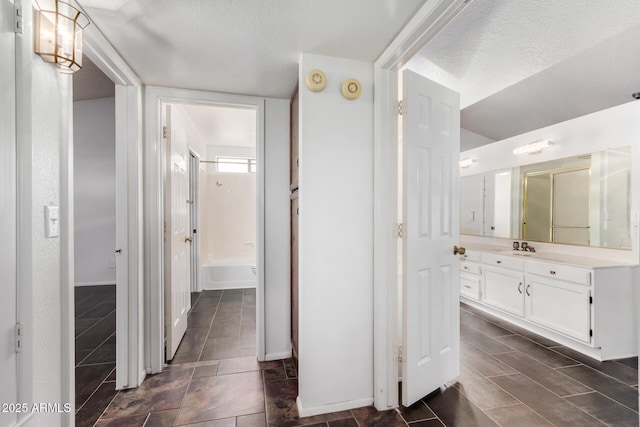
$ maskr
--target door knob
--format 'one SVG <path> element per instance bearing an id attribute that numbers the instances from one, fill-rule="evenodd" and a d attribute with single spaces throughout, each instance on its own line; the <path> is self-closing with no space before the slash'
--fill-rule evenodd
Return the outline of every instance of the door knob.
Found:
<path id="1" fill-rule="evenodd" d="M 453 251 L 454 255 L 463 255 L 466 253 L 466 249 L 463 247 L 454 246 L 454 247 Z"/>
<path id="2" fill-rule="evenodd" d="M 190 237 L 185 237 L 185 243 L 188 242 L 190 242 L 191 243 L 193 239 Z"/>

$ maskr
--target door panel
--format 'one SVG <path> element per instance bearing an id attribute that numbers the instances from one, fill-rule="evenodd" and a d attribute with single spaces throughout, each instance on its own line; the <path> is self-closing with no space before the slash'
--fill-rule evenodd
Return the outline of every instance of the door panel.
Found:
<path id="1" fill-rule="evenodd" d="M 524 277 L 523 273 L 504 269 L 495 269 L 488 267 L 484 267 L 484 283 L 483 302 L 494 307 L 515 315 L 522 317 L 524 316 Z"/>
<path id="2" fill-rule="evenodd" d="M 459 373 L 459 260 L 453 253 L 453 246 L 458 243 L 459 231 L 458 165 L 459 153 L 459 94 L 406 70 L 403 74 L 403 97 L 407 110 L 402 118 L 403 138 L 403 221 L 405 228 L 403 243 L 403 359 L 402 367 L 403 385 L 403 405 L 408 406 L 438 388 L 456 379 Z"/>
<path id="3" fill-rule="evenodd" d="M 128 307 L 129 291 L 129 285 L 128 281 L 129 275 L 129 199 L 128 166 L 129 162 L 128 149 L 128 138 L 121 136 L 126 130 L 121 120 L 119 115 L 116 115 L 115 123 L 116 127 L 115 152 L 115 181 L 116 185 L 115 208 L 115 219 L 116 245 L 115 249 L 116 272 L 116 354 L 116 389 L 122 389 L 132 385 L 129 369 L 133 375 L 134 370 L 133 366 L 129 366 L 130 350 L 128 345 L 129 313 Z M 127 87 L 120 85 L 115 85 L 116 105 L 123 99 L 127 98 Z"/>
<path id="4" fill-rule="evenodd" d="M 565 282 L 531 276 L 527 281 L 526 292 L 526 314 L 528 320 L 587 343 L 590 342 L 591 319 L 590 288 Z"/>
<path id="5" fill-rule="evenodd" d="M 0 272 L 2 272 L 2 308 L 0 312 L 0 376 L 1 380 L 0 395 L 0 403 L 18 403 L 17 386 L 17 355 L 14 349 L 17 299 L 16 240 L 17 219 L 16 214 L 17 205 L 16 152 L 15 67 L 15 37 L 12 26 L 14 19 L 1 19 L 0 24 L 0 52 L 3 59 L 0 63 L 0 87 L 4 88 L 0 103 L 0 158 Z M 15 425 L 17 418 L 15 411 L 6 412 L 0 411 L 0 427 Z M 13 2 L 3 0 L 1 16 L 10 17 L 14 14 Z"/>
<path id="6" fill-rule="evenodd" d="M 165 190 L 165 221 L 167 221 L 165 244 L 165 321 L 167 342 L 166 347 L 166 360 L 172 360 L 180 342 L 185 333 L 187 326 L 187 317 L 190 306 L 190 245 L 191 233 L 189 219 L 189 186 L 188 165 L 189 153 L 181 114 L 167 105 L 166 117 L 167 135 L 166 147 L 167 159 L 167 172 Z"/>

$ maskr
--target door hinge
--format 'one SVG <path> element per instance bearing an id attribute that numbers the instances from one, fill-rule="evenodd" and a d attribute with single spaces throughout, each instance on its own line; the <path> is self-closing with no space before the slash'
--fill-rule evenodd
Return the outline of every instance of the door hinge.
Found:
<path id="1" fill-rule="evenodd" d="M 593 331 L 591 328 L 590 331 L 589 336 L 592 337 L 593 337 Z"/>
<path id="2" fill-rule="evenodd" d="M 403 360 L 403 349 L 402 345 L 400 345 L 395 347 L 395 353 L 394 355 L 396 360 L 401 363 Z"/>
<path id="3" fill-rule="evenodd" d="M 593 304 L 593 298 L 591 295 L 589 298 L 589 303 L 592 304 Z"/>
<path id="4" fill-rule="evenodd" d="M 403 223 L 398 223 L 395 225 L 394 232 L 394 236 L 398 238 L 404 238 L 405 236 L 405 228 Z"/>
<path id="5" fill-rule="evenodd" d="M 24 33 L 23 32 L 23 24 L 22 7 L 20 4 L 20 2 L 16 2 L 15 6 L 14 21 L 14 32 L 20 34 Z"/>
<path id="6" fill-rule="evenodd" d="M 407 111 L 407 105 L 406 101 L 402 100 L 398 100 L 396 106 L 398 115 L 401 116 L 406 115 Z"/>
<path id="7" fill-rule="evenodd" d="M 163 138 L 167 138 L 167 127 L 165 126 L 163 126 L 162 131 Z"/>
<path id="8" fill-rule="evenodd" d="M 22 352 L 24 347 L 24 323 L 20 322 L 16 322 L 15 333 L 15 352 L 18 353 Z"/>

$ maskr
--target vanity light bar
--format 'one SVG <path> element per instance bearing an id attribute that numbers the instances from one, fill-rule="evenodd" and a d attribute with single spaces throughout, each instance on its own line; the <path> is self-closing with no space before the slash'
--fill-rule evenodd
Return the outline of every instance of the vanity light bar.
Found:
<path id="1" fill-rule="evenodd" d="M 516 148 L 512 151 L 514 155 L 525 154 L 530 154 L 539 152 L 544 149 L 549 147 L 552 145 L 550 140 L 541 140 L 539 141 L 532 142 L 524 146 Z"/>
<path id="2" fill-rule="evenodd" d="M 459 167 L 462 168 L 466 168 L 471 166 L 475 161 L 473 158 L 468 158 L 459 161 Z"/>

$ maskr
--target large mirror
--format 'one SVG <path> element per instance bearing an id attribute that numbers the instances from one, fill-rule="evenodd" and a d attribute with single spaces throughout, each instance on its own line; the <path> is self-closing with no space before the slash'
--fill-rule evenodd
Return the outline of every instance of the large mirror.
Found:
<path id="1" fill-rule="evenodd" d="M 631 249 L 630 210 L 630 185 L 631 151 L 629 146 L 585 155 L 490 172 L 461 178 L 460 192 L 461 196 L 460 219 L 461 234 L 508 238 L 535 241 L 624 249 Z"/>

